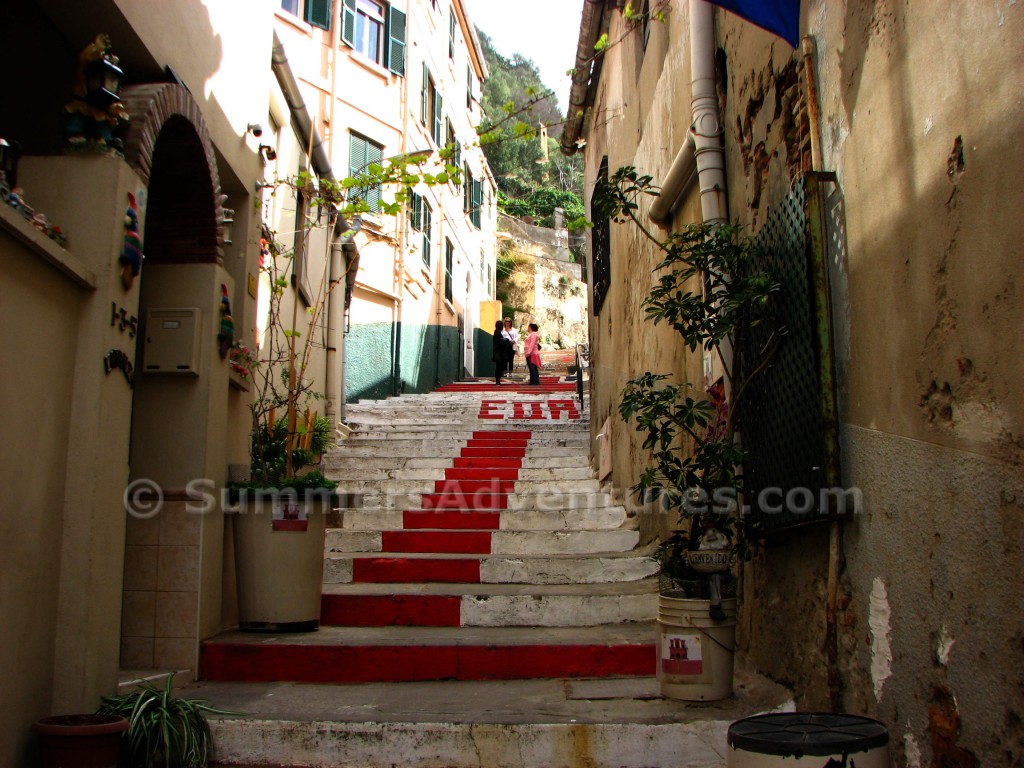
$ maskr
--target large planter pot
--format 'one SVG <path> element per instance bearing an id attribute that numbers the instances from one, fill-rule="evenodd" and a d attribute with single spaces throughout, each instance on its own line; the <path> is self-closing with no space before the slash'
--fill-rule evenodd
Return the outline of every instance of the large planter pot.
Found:
<path id="1" fill-rule="evenodd" d="M 37 733 L 41 768 L 116 768 L 122 736 L 129 726 L 129 722 L 125 718 L 111 715 L 80 714 L 46 717 L 32 723 L 32 730 Z"/>
<path id="2" fill-rule="evenodd" d="M 712 701 L 727 698 L 732 695 L 736 620 L 736 598 L 726 598 L 720 603 L 726 618 L 720 621 L 710 619 L 710 600 L 671 596 L 664 593 L 659 595 L 657 676 L 663 696 L 688 701 Z"/>
<path id="3" fill-rule="evenodd" d="M 238 501 L 234 522 L 234 535 L 240 628 L 249 631 L 304 632 L 318 629 L 320 619 L 326 514 L 330 509 L 330 492 L 323 491 L 310 493 L 305 500 L 279 494 L 243 495 Z"/>

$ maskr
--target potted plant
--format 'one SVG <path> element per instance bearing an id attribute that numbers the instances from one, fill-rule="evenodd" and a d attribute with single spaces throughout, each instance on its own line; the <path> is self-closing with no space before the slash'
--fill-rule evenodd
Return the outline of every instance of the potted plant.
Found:
<path id="1" fill-rule="evenodd" d="M 709 369 L 721 372 L 697 390 L 687 383 L 674 383 L 671 375 L 646 372 L 626 383 L 619 407 L 620 416 L 645 435 L 643 447 L 651 451 L 651 462 L 632 489 L 642 500 L 678 516 L 679 526 L 654 551 L 660 570 L 659 646 L 662 654 L 658 673 L 665 695 L 698 700 L 724 698 L 731 694 L 736 600 L 733 567 L 738 558 L 749 561 L 757 524 L 743 513 L 743 464 L 747 456 L 738 437 L 746 394 L 774 357 L 785 334 L 778 305 L 779 282 L 756 268 L 752 243 L 735 225 L 694 223 L 661 239 L 644 226 L 636 214 L 638 196 L 652 193 L 651 178 L 627 166 L 595 187 L 594 197 L 598 212 L 618 222 L 631 221 L 662 253 L 658 277 L 643 305 L 646 318 L 656 324 L 665 322 L 678 333 L 687 349 L 711 357 Z"/>
<path id="2" fill-rule="evenodd" d="M 206 718 L 206 714 L 239 714 L 211 707 L 203 700 L 179 698 L 172 695 L 173 673 L 167 679 L 164 688 L 159 688 L 147 682 L 140 683 L 137 689 L 127 693 L 103 697 L 98 716 L 118 719 L 125 722 L 127 732 L 121 744 L 120 765 L 126 768 L 206 768 L 210 762 L 212 751 L 211 733 Z M 63 764 L 79 767 L 84 764 L 76 761 Z"/>
<path id="3" fill-rule="evenodd" d="M 296 255 L 279 248 L 267 230 L 261 268 L 271 288 L 264 346 L 256 351 L 239 344 L 232 350 L 231 365 L 251 388 L 250 472 L 248 480 L 229 484 L 234 536 L 240 629 L 254 631 L 312 631 L 319 627 L 325 528 L 336 485 L 315 468 L 323 451 L 333 444 L 334 428 L 329 419 L 314 410 L 320 397 L 307 373 L 314 351 L 314 334 L 303 332 L 321 321 L 329 288 L 323 280 L 308 312 L 301 313 L 285 306 L 288 271 Z"/>
<path id="4" fill-rule="evenodd" d="M 116 768 L 123 735 L 129 727 L 129 722 L 125 717 L 114 714 L 72 714 L 41 718 L 32 724 L 32 730 L 36 733 L 39 750 L 39 765 L 43 768 L 62 768 L 69 765 L 78 768 Z"/>

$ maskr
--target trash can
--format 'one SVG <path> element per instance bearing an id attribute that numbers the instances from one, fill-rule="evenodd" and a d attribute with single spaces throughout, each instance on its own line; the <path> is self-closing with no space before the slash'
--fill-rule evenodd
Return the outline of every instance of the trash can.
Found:
<path id="1" fill-rule="evenodd" d="M 730 724 L 727 736 L 728 743 L 727 768 L 820 768 L 824 765 L 863 768 L 891 768 L 888 744 L 890 740 L 886 726 L 877 720 L 851 715 L 828 713 L 772 713 L 743 719 Z"/>

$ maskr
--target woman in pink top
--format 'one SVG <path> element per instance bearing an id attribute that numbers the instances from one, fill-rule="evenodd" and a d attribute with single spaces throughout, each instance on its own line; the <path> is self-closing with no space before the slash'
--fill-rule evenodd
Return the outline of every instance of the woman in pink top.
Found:
<path id="1" fill-rule="evenodd" d="M 524 344 L 524 352 L 529 372 L 529 384 L 534 385 L 539 385 L 539 370 L 541 362 L 539 353 L 540 347 L 538 336 L 539 326 L 533 322 L 528 325 L 529 331 Z"/>

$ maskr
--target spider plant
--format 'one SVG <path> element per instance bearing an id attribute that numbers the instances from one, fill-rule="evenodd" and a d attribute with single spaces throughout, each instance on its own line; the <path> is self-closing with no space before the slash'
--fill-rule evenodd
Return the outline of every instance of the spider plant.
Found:
<path id="1" fill-rule="evenodd" d="M 173 674 L 170 674 L 163 689 L 143 682 L 138 689 L 128 693 L 103 697 L 98 713 L 121 716 L 129 720 L 129 727 L 123 742 L 120 765 L 135 768 L 206 768 L 209 764 L 212 748 L 210 730 L 205 718 L 206 714 L 240 714 L 210 706 L 203 700 L 177 698 L 172 695 Z"/>

